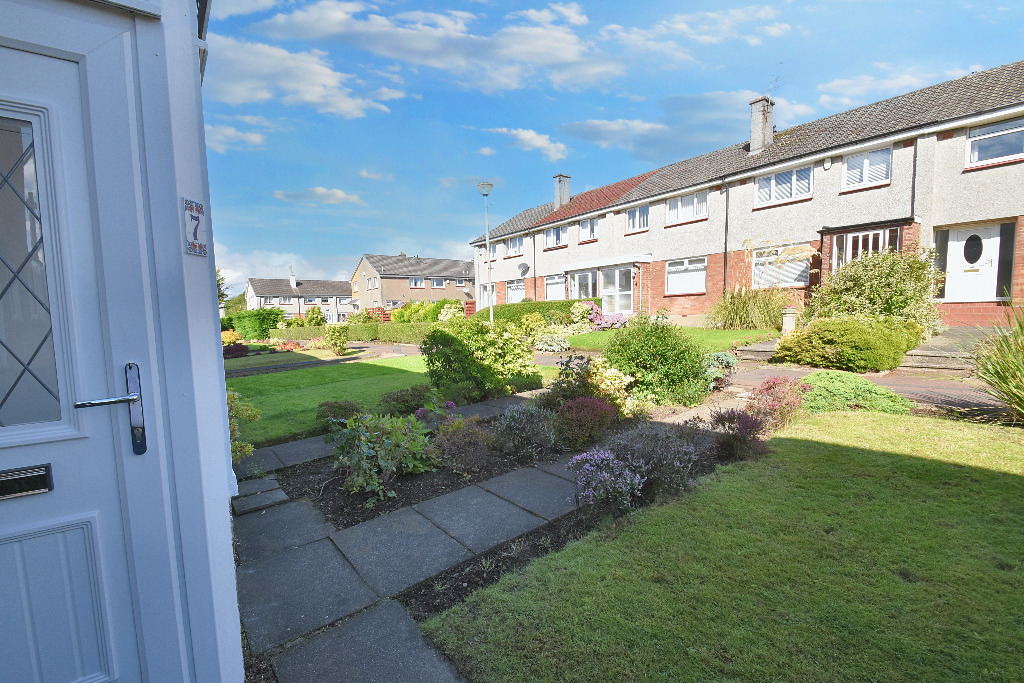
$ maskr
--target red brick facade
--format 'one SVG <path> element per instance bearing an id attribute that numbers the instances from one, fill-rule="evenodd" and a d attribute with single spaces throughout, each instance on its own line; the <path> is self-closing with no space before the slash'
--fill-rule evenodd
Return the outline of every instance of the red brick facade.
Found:
<path id="1" fill-rule="evenodd" d="M 943 319 L 950 327 L 1006 325 L 1008 302 L 967 302 L 965 303 L 944 303 L 939 306 Z"/>
<path id="2" fill-rule="evenodd" d="M 1018 216 L 1016 223 L 1015 244 L 1013 273 L 1012 277 L 1011 292 L 1011 296 L 1015 302 L 1024 302 L 1024 216 Z"/>
<path id="3" fill-rule="evenodd" d="M 837 235 L 844 235 L 854 232 L 861 232 L 872 228 L 859 227 L 854 229 L 835 232 L 825 235 L 820 243 L 820 269 L 819 278 L 831 273 L 833 245 Z M 908 223 L 904 224 L 890 224 L 877 226 L 873 229 L 900 228 L 899 243 L 899 249 L 902 251 L 913 245 L 919 244 L 920 238 L 920 223 Z"/>

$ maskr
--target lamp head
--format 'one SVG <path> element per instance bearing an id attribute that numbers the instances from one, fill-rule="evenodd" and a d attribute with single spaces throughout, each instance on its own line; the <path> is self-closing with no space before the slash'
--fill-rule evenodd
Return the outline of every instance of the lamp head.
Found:
<path id="1" fill-rule="evenodd" d="M 493 184 L 489 182 L 480 182 L 477 186 L 478 190 L 482 196 L 487 197 L 493 189 Z"/>

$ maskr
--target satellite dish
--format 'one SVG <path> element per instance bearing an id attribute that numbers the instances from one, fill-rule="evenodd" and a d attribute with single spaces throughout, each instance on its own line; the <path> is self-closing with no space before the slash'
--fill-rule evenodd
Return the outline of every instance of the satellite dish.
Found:
<path id="1" fill-rule="evenodd" d="M 526 263 L 520 263 L 518 266 L 521 276 L 525 276 L 529 272 L 530 266 Z"/>

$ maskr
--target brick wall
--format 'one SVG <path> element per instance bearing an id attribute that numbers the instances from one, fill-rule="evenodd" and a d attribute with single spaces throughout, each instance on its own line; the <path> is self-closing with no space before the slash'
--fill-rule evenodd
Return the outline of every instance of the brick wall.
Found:
<path id="1" fill-rule="evenodd" d="M 499 281 L 494 283 L 495 291 L 495 304 L 503 304 L 507 302 L 506 295 L 506 285 L 505 281 Z"/>
<path id="2" fill-rule="evenodd" d="M 964 303 L 943 303 L 939 305 L 940 312 L 946 324 L 952 327 L 1005 325 L 1008 302 L 966 302 Z"/>
<path id="3" fill-rule="evenodd" d="M 545 300 L 544 277 L 535 277 L 533 278 L 525 278 L 524 287 L 525 285 L 525 296 L 536 301 L 541 301 Z"/>
<path id="4" fill-rule="evenodd" d="M 1011 289 L 1011 295 L 1014 301 L 1020 303 L 1024 303 L 1024 216 L 1018 216 L 1016 223 L 1014 262 Z"/>
<path id="5" fill-rule="evenodd" d="M 716 299 L 720 297 L 723 289 L 724 265 L 724 254 L 709 254 L 708 261 L 705 293 L 670 295 L 665 294 L 667 261 L 658 261 L 642 265 L 642 298 L 645 308 L 653 313 L 663 308 L 668 310 L 668 314 L 685 316 L 705 313 Z"/>

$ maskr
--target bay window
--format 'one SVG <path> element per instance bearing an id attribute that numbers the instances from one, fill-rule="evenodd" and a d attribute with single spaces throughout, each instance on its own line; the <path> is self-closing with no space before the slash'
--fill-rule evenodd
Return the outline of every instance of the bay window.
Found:
<path id="1" fill-rule="evenodd" d="M 880 229 L 833 235 L 832 264 L 832 271 L 857 258 L 886 250 L 898 251 L 900 230 L 898 227 Z"/>

